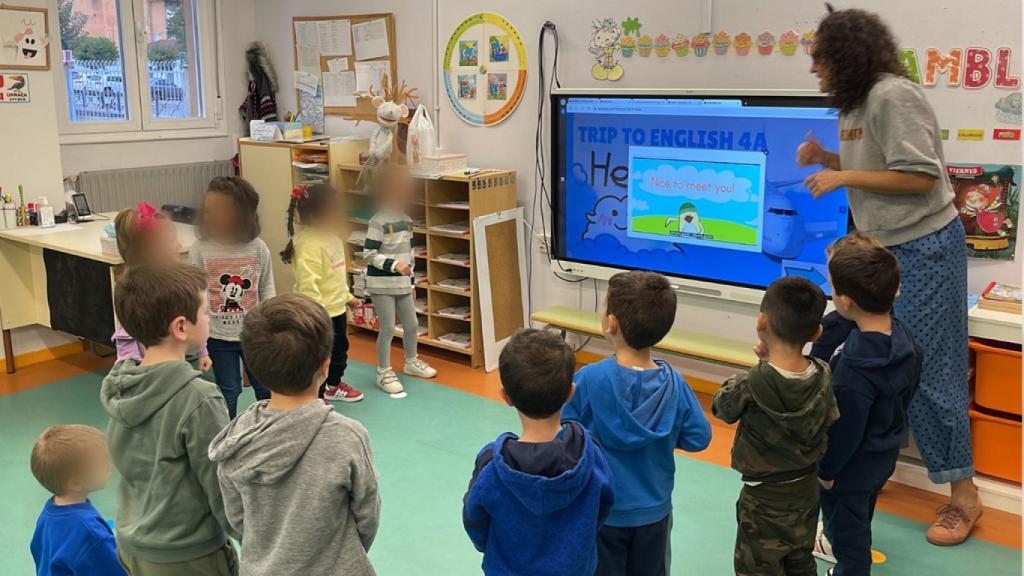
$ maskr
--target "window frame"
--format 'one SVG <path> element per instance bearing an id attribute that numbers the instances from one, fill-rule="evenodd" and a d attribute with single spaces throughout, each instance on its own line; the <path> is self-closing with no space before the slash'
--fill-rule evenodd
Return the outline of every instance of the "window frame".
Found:
<path id="1" fill-rule="evenodd" d="M 149 83 L 147 50 L 148 36 L 145 31 L 144 0 L 117 0 L 122 41 L 121 45 L 124 75 L 124 91 L 128 114 L 128 120 L 90 121 L 72 122 L 70 118 L 70 94 L 63 59 L 58 57 L 54 67 L 58 124 L 61 144 L 156 140 L 196 137 L 226 136 L 222 97 L 224 91 L 222 69 L 222 50 L 220 29 L 221 9 L 219 0 L 195 0 L 199 51 L 198 58 L 205 116 L 198 118 L 157 119 L 151 116 L 151 92 Z M 51 7 L 51 29 L 60 30 L 58 11 L 54 1 Z"/>

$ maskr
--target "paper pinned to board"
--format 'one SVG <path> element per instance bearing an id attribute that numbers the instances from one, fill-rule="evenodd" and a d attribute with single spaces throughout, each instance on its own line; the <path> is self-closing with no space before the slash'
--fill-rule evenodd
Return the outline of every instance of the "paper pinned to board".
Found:
<path id="1" fill-rule="evenodd" d="M 315 95 L 316 93 L 319 82 L 319 76 L 299 70 L 295 70 L 294 74 L 296 90 L 297 89 L 302 92 Z"/>
<path id="2" fill-rule="evenodd" d="M 314 75 L 318 77 L 321 71 L 320 64 L 320 55 L 318 46 L 296 45 L 297 59 L 297 70 Z"/>
<path id="3" fill-rule="evenodd" d="M 339 58 L 335 58 L 327 61 L 328 70 L 331 72 L 340 72 L 349 70 L 349 58 L 345 57 L 341 57 Z"/>
<path id="4" fill-rule="evenodd" d="M 295 39 L 296 46 L 319 46 L 319 40 L 318 27 L 316 22 L 304 21 L 294 21 Z"/>
<path id="5" fill-rule="evenodd" d="M 315 134 L 323 134 L 324 130 L 324 119 L 323 106 L 322 87 L 318 85 L 315 95 L 299 91 L 299 106 L 302 120 L 304 124 L 312 126 Z"/>
<path id="6" fill-rule="evenodd" d="M 354 43 L 354 47 L 356 60 L 365 60 L 390 56 L 386 19 L 377 19 L 356 24 L 351 26 Z"/>
<path id="7" fill-rule="evenodd" d="M 379 61 L 357 62 L 354 63 L 355 75 L 355 88 L 356 92 L 362 94 L 369 93 L 371 87 L 380 88 L 381 79 L 383 74 L 390 74 L 391 70 L 390 65 L 390 60 L 377 60 Z"/>
<path id="8" fill-rule="evenodd" d="M 318 43 L 321 55 L 326 56 L 347 56 L 352 54 L 352 37 L 350 21 L 346 19 L 317 21 Z"/>
<path id="9" fill-rule="evenodd" d="M 324 106 L 331 107 L 352 107 L 356 105 L 356 82 L 355 73 L 351 71 L 342 71 L 340 72 L 327 72 L 323 74 L 324 94 Z"/>

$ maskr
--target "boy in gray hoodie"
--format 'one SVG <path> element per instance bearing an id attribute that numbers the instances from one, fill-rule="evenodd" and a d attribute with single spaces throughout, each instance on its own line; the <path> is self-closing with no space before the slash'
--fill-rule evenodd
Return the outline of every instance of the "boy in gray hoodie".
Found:
<path id="1" fill-rule="evenodd" d="M 240 343 L 248 365 L 258 379 L 271 391 L 271 398 L 253 404 L 215 438 L 209 449 L 210 458 L 217 463 L 228 519 L 242 535 L 241 570 L 245 576 L 275 576 L 285 574 L 341 574 L 359 576 L 376 574 L 366 555 L 379 527 L 380 499 L 368 433 L 361 424 L 340 414 L 318 398 L 319 387 L 328 373 L 334 332 L 327 311 L 308 296 L 289 292 L 261 303 L 245 316 Z"/>
<path id="2" fill-rule="evenodd" d="M 144 360 L 126 359 L 117 363 L 103 380 L 100 401 L 110 417 L 108 428 L 109 446 L 114 464 L 120 474 L 116 531 L 120 561 L 131 576 L 237 576 L 237 555 L 225 532 L 226 520 L 215 468 L 206 454 L 210 441 L 228 422 L 225 402 L 217 387 L 203 379 L 185 360 L 185 354 L 198 352 L 208 337 L 209 321 L 206 311 L 206 277 L 202 271 L 181 263 L 135 266 L 115 287 L 115 309 L 122 324 L 147 350 Z"/>

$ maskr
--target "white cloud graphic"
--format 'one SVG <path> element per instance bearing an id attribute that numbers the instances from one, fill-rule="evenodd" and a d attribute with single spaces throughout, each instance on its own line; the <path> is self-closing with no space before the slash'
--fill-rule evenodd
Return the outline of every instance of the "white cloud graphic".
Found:
<path id="1" fill-rule="evenodd" d="M 662 164 L 656 169 L 650 169 L 642 172 L 636 185 L 641 191 L 657 196 L 703 200 L 718 203 L 738 202 L 743 203 L 756 199 L 756 195 L 750 195 L 752 184 L 750 180 L 736 176 L 731 170 L 717 171 L 711 169 L 697 170 L 694 166 L 686 165 L 676 168 L 668 164 Z M 653 186 L 654 178 L 660 183 L 667 182 L 667 186 Z"/>
<path id="2" fill-rule="evenodd" d="M 645 211 L 649 210 L 649 204 L 646 200 L 638 199 L 630 199 L 629 203 L 632 208 L 636 210 Z"/>

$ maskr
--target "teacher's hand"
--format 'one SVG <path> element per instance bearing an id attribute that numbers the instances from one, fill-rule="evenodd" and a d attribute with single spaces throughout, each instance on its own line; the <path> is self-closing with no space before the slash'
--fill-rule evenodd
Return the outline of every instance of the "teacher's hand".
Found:
<path id="1" fill-rule="evenodd" d="M 844 186 L 844 172 L 830 169 L 824 169 L 806 178 L 803 185 L 812 193 L 815 199 L 819 198 L 824 195 Z"/>
<path id="2" fill-rule="evenodd" d="M 815 138 L 812 132 L 808 132 L 805 137 L 805 141 L 798 146 L 796 155 L 796 159 L 799 166 L 807 166 L 824 163 L 825 156 L 825 152 L 821 145 Z"/>

